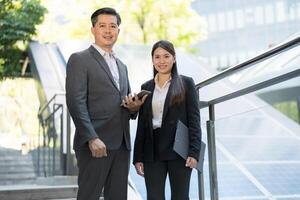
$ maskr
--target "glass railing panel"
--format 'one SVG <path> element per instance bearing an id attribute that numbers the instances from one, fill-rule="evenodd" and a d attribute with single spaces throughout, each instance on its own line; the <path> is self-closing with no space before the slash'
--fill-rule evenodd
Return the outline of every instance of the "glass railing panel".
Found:
<path id="1" fill-rule="evenodd" d="M 219 191 L 219 199 L 284 199 L 299 199 L 300 195 L 300 188 L 296 186 L 300 185 L 300 126 L 295 122 L 284 115 L 270 105 L 266 105 L 261 107 L 243 112 L 237 112 L 227 113 L 227 116 L 217 117 L 215 125 L 217 156 L 218 183 Z M 209 180 L 205 179 L 205 189 L 209 188 Z M 223 155 L 226 158 L 224 163 Z M 205 199 L 209 199 L 208 194 Z"/>

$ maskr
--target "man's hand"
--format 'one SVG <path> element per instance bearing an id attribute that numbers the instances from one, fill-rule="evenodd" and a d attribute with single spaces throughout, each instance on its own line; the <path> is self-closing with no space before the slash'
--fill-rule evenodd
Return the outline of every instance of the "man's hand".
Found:
<path id="1" fill-rule="evenodd" d="M 106 149 L 106 145 L 98 138 L 94 138 L 96 139 L 93 139 L 89 141 L 88 142 L 89 148 L 92 153 L 92 156 L 98 158 L 100 158 L 104 156 L 106 157 L 107 155 Z"/>
<path id="2" fill-rule="evenodd" d="M 186 162 L 185 166 L 188 167 L 192 168 L 196 168 L 197 164 L 197 160 L 196 159 L 192 157 L 188 157 L 186 161 Z"/>
<path id="3" fill-rule="evenodd" d="M 128 111 L 134 112 L 138 111 L 140 107 L 144 102 L 146 99 L 148 95 L 144 95 L 142 99 L 139 99 L 135 93 L 133 97 L 130 93 L 127 97 L 126 95 L 122 102 L 122 106 L 123 106 L 128 109 L 130 110 Z"/>
<path id="4" fill-rule="evenodd" d="M 144 176 L 144 166 L 142 162 L 139 162 L 135 163 L 135 168 L 138 175 L 143 176 Z"/>

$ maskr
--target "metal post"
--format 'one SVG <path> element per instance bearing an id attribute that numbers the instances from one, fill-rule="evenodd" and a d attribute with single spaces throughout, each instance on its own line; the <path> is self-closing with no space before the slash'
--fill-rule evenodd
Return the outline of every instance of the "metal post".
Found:
<path id="1" fill-rule="evenodd" d="M 43 128 L 43 166 L 44 176 L 46 176 L 46 134 L 45 131 L 46 133 L 45 127 L 44 125 Z"/>
<path id="2" fill-rule="evenodd" d="M 70 143 L 71 137 L 71 119 L 70 114 L 67 110 L 67 139 L 66 137 L 67 145 L 66 143 L 67 147 L 66 164 L 66 175 L 70 175 L 71 173 L 71 148 L 70 150 L 71 146 L 71 141 Z"/>
<path id="3" fill-rule="evenodd" d="M 199 200 L 205 200 L 204 187 L 203 172 L 197 171 L 198 177 L 198 194 Z M 200 101 L 199 90 L 197 90 L 197 94 L 199 102 L 199 106 L 203 103 Z M 200 110 L 200 107 L 199 108 Z"/>
<path id="4" fill-rule="evenodd" d="M 47 176 L 50 176 L 51 168 L 51 152 L 50 145 L 51 139 L 51 135 L 50 135 L 52 130 L 50 129 L 52 129 L 51 125 L 52 127 L 51 122 L 51 118 L 48 119 L 49 121 L 47 135 L 47 147 L 48 155 L 47 172 Z"/>
<path id="5" fill-rule="evenodd" d="M 203 173 L 199 171 L 197 171 L 198 177 L 198 192 L 199 200 L 205 200 L 204 190 L 204 186 Z"/>
<path id="6" fill-rule="evenodd" d="M 39 177 L 41 175 L 40 172 L 41 174 L 40 170 L 41 172 L 40 167 L 40 153 L 41 147 L 40 140 L 40 136 L 41 132 L 40 134 L 41 129 L 40 131 L 41 127 L 41 123 L 39 126 L 38 134 L 38 138 L 37 153 L 37 173 Z"/>
<path id="7" fill-rule="evenodd" d="M 298 117 L 298 124 L 300 124 L 300 98 L 297 99 L 297 103 Z"/>
<path id="8" fill-rule="evenodd" d="M 209 166 L 210 186 L 210 194 L 211 200 L 218 200 L 218 189 L 217 174 L 216 155 L 215 135 L 215 118 L 214 105 L 209 105 L 209 119 L 207 122 L 207 132 L 208 150 Z"/>
<path id="9" fill-rule="evenodd" d="M 63 107 L 64 106 L 60 105 L 61 112 L 60 117 L 60 145 L 59 158 L 60 164 L 59 162 L 60 170 L 59 168 L 60 172 L 63 172 L 64 169 L 62 164 L 63 162 L 62 163 L 63 153 L 63 134 L 64 136 L 63 132 L 64 120 L 63 121 L 64 113 Z"/>
<path id="10" fill-rule="evenodd" d="M 52 176 L 54 176 L 55 172 L 55 160 L 56 154 L 55 156 L 56 144 L 56 137 L 57 133 L 56 128 L 55 117 L 55 113 L 53 113 L 53 119 L 52 117 L 53 123 L 53 133 L 51 134 L 53 142 L 52 151 Z"/>

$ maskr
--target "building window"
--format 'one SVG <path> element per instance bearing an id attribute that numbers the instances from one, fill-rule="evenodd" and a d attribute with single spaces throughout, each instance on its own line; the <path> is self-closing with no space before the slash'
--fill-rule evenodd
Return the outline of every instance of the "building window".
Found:
<path id="1" fill-rule="evenodd" d="M 274 17 L 275 19 L 274 13 L 274 9 L 273 5 L 267 4 L 265 7 L 265 14 L 266 24 L 270 24 L 274 23 Z"/>
<path id="2" fill-rule="evenodd" d="M 218 21 L 217 19 L 218 23 L 218 29 L 219 31 L 223 31 L 226 30 L 226 26 L 225 22 L 226 24 L 225 18 L 225 14 L 223 13 L 218 13 L 217 15 L 218 17 Z"/>
<path id="3" fill-rule="evenodd" d="M 217 68 L 218 66 L 218 61 L 217 57 L 213 56 L 211 56 L 209 60 L 211 66 L 214 66 L 212 67 Z"/>
<path id="4" fill-rule="evenodd" d="M 290 20 L 295 20 L 297 17 L 297 9 L 296 11 L 295 7 L 289 6 L 288 10 L 287 8 L 289 19 Z"/>
<path id="5" fill-rule="evenodd" d="M 228 66 L 227 57 L 224 53 L 223 55 L 220 55 L 220 63 L 219 68 L 223 69 L 221 68 L 227 68 Z"/>
<path id="6" fill-rule="evenodd" d="M 230 31 L 231 30 L 235 28 L 235 20 L 234 13 L 232 11 L 228 11 L 226 15 L 228 16 L 226 17 L 227 23 L 227 27 Z"/>
<path id="7" fill-rule="evenodd" d="M 257 6 L 256 8 L 255 6 L 254 12 L 255 24 L 258 25 L 263 25 L 265 23 L 264 20 L 265 22 L 264 18 L 263 7 L 259 6 Z"/>
<path id="8" fill-rule="evenodd" d="M 253 24 L 255 19 L 254 20 L 254 15 L 253 11 L 255 11 L 251 8 L 246 8 L 244 15 L 245 17 L 245 23 L 248 24 Z"/>
<path id="9" fill-rule="evenodd" d="M 300 3 L 297 3 L 296 8 L 297 9 L 295 9 L 297 14 L 296 14 L 299 20 L 300 18 Z"/>
<path id="10" fill-rule="evenodd" d="M 238 63 L 239 63 L 246 60 L 247 58 L 247 56 L 245 52 L 239 52 L 238 55 Z"/>
<path id="11" fill-rule="evenodd" d="M 208 28 L 209 32 L 213 32 L 217 31 L 217 24 L 216 15 L 211 14 L 211 15 L 208 16 Z"/>
<path id="12" fill-rule="evenodd" d="M 237 62 L 236 55 L 232 53 L 231 53 L 228 55 L 229 59 L 229 66 L 232 66 L 237 64 Z"/>
<path id="13" fill-rule="evenodd" d="M 236 14 L 236 17 L 237 21 L 236 19 L 237 24 L 237 28 L 243 28 L 245 23 L 244 18 L 244 14 L 242 10 L 237 10 L 235 14 Z"/>
<path id="14" fill-rule="evenodd" d="M 276 2 L 276 12 L 275 17 L 276 15 L 277 22 L 282 22 L 286 20 L 286 14 L 285 10 L 286 11 L 285 5 L 281 0 L 280 2 Z"/>

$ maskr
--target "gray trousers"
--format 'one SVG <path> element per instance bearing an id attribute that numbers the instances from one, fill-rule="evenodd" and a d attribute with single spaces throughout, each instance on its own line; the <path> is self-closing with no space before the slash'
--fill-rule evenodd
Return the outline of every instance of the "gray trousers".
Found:
<path id="1" fill-rule="evenodd" d="M 83 150 L 75 151 L 76 156 L 77 160 L 77 164 L 79 169 L 78 182 L 78 187 L 77 200 L 99 200 L 101 194 L 104 187 L 104 200 L 127 200 L 127 191 L 128 181 L 129 163 L 130 151 L 123 146 L 117 150 L 107 150 L 107 157 L 100 158 L 96 158 L 92 157 L 90 150 Z"/>

